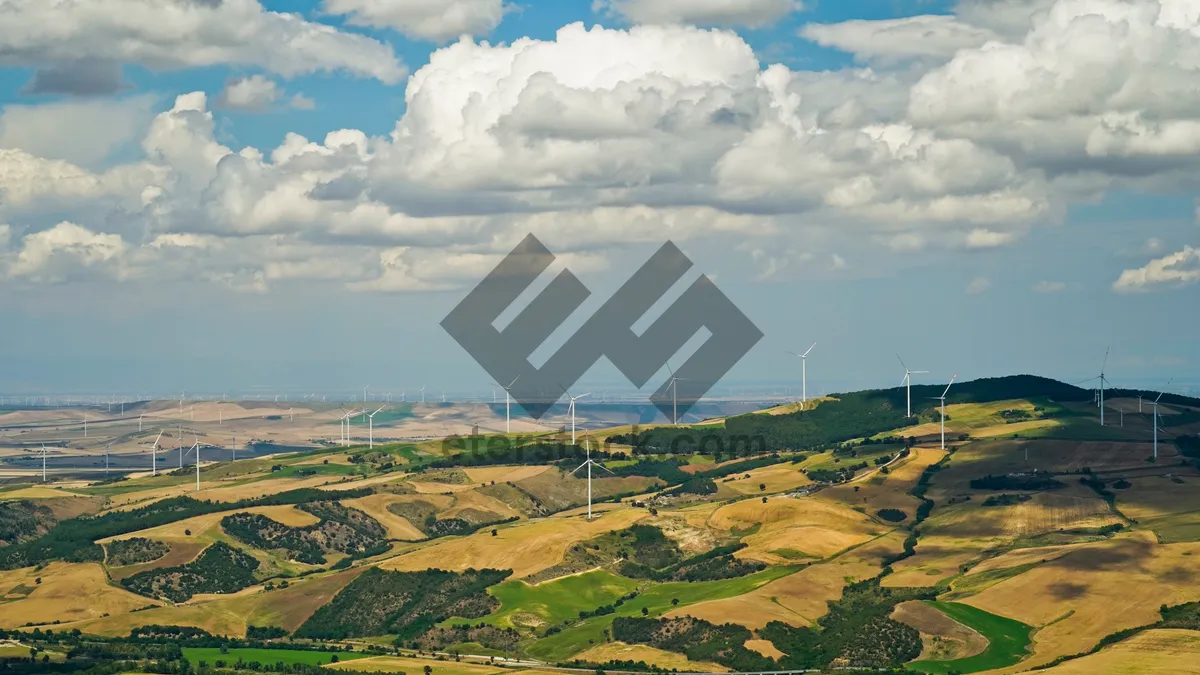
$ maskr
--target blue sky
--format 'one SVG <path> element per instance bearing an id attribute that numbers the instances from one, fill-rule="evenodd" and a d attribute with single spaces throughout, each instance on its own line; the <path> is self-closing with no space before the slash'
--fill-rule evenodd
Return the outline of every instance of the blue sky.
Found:
<path id="1" fill-rule="evenodd" d="M 978 92 L 953 74 L 962 71 L 983 82 L 1005 69 L 981 55 L 985 39 L 1025 50 L 1031 62 L 1071 53 L 1077 35 L 1022 7 L 1053 10 L 1055 2 L 991 2 L 992 14 L 979 14 L 980 2 L 812 2 L 756 29 L 733 20 L 717 26 L 753 49 L 760 72 L 781 63 L 796 118 L 782 114 L 779 91 L 738 64 L 738 49 L 666 26 L 663 41 L 678 39 L 671 75 L 649 68 L 657 45 L 627 35 L 635 21 L 593 8 L 590 0 L 520 3 L 474 39 L 488 41 L 453 72 L 429 73 L 421 96 L 440 107 L 406 110 L 407 78 L 391 83 L 361 72 L 288 73 L 287 57 L 348 62 L 351 56 L 250 42 L 209 64 L 193 65 L 205 44 L 181 46 L 178 57 L 132 50 L 119 58 L 128 89 L 97 96 L 23 93 L 37 70 L 64 65 L 65 53 L 100 60 L 113 58 L 103 30 L 68 48 L 40 34 L 0 64 L 0 145 L 24 154 L 2 156 L 53 194 L 27 199 L 0 179 L 0 300 L 0 352 L 7 356 L 0 392 L 131 392 L 390 389 L 486 390 L 488 376 L 439 328 L 438 321 L 524 230 L 544 235 L 598 297 L 611 290 L 669 233 L 766 334 L 722 384 L 798 382 L 799 367 L 783 351 L 818 343 L 808 371 L 810 392 L 898 384 L 896 352 L 935 381 L 1028 372 L 1074 380 L 1094 375 L 1110 345 L 1110 377 L 1116 385 L 1151 386 L 1170 378 L 1200 387 L 1197 303 L 1196 145 L 1162 150 L 1152 125 L 1131 122 L 1126 136 L 1103 136 L 1116 119 L 1191 121 L 1169 93 L 1130 104 L 1087 82 L 1072 112 L 1029 72 L 990 86 L 1013 87 L 1008 97 L 955 111 Z M 693 101 L 662 79 L 675 78 L 745 111 L 746 129 L 690 128 L 664 136 L 667 114 L 630 137 L 600 135 L 556 141 L 562 156 L 517 156 L 507 169 L 469 163 L 492 146 L 438 145 L 450 117 L 472 111 L 455 90 L 477 91 L 476 110 L 508 104 L 482 139 L 517 154 L 556 134 L 554 117 L 520 119 L 505 88 L 543 96 L 529 111 L 550 110 L 553 97 L 592 95 L 591 108 L 620 116 L 658 100 Z M 560 86 L 543 90 L 544 82 L 487 82 L 461 73 L 507 53 L 500 46 L 526 38 L 553 43 L 560 27 L 578 21 L 611 29 L 627 60 L 641 93 L 572 84 L 571 64 L 546 62 Z M 263 2 L 263 12 L 299 12 L 304 20 L 390 47 L 413 78 L 447 42 L 411 37 L 395 25 L 361 26 L 305 2 Z M 271 154 L 292 133 L 319 144 L 338 129 L 358 130 L 375 153 L 353 161 L 324 152 L 319 169 Z M 1126 82 L 1187 87 L 1187 60 L 1160 53 L 1161 63 L 1128 61 L 1105 66 Z M 522 208 L 464 216 L 453 208 L 423 222 L 414 201 L 424 192 L 445 208 L 479 198 L 517 200 Z M 335 183 L 334 175 L 369 189 L 334 209 L 279 186 Z M 227 83 L 252 76 L 275 83 L 275 99 L 264 108 L 221 103 Z M 92 175 L 144 168 L 135 178 L 103 183 L 80 198 L 51 160 L 70 161 Z M 553 229 L 554 213 L 587 219 L 607 208 L 605 185 L 623 185 L 628 203 L 647 209 Z M 928 134 L 921 149 L 889 156 L 879 128 Z M 794 149 L 733 164 L 780 128 Z M 252 173 L 232 173 L 222 153 L 264 154 Z M 598 386 L 618 387 L 619 373 L 602 363 L 588 377 Z M 378 178 L 402 176 L 411 192 L 390 198 Z M 52 110 L 65 122 L 58 131 L 37 126 L 38 110 Z M 672 154 L 693 151 L 713 168 L 671 163 Z M 1048 60 L 1037 67 L 1061 75 L 1087 69 Z M 1025 34 L 1038 30 L 1063 44 L 1043 49 Z M 103 150 L 84 153 L 87 137 L 115 137 Z M 175 102 L 189 92 L 206 92 L 205 106 Z M 698 214 L 721 223 L 667 227 Z M 632 166 L 648 180 L 636 189 L 624 182 Z M 399 120 L 419 137 L 389 139 Z M 567 167 L 571 154 L 590 157 L 598 166 Z M 150 20 L 138 39 L 163 40 Z M 313 102 L 311 109 L 287 104 L 298 93 Z M 842 196 L 867 184 L 865 202 Z M 937 101 L 935 112 L 920 114 L 917 101 Z M 17 41 L 0 30 L 0 54 Z M 416 217 L 387 225 L 385 212 Z M 34 23 L 41 8 L 20 4 Z M 111 103 L 111 118 L 92 113 Z"/>

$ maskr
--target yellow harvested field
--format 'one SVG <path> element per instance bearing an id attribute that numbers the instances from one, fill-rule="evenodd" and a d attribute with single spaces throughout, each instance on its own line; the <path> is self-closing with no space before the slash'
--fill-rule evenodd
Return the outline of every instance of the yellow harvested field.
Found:
<path id="1" fill-rule="evenodd" d="M 0 628 L 12 628 L 31 622 L 35 624 L 50 623 L 56 621 L 69 622 L 99 617 L 104 613 L 123 613 L 138 608 L 162 603 L 135 594 L 110 584 L 101 565 L 97 563 L 73 563 L 53 562 L 40 571 L 30 568 L 0 572 L 0 598 L 19 598 L 3 604 L 3 610 L 0 614 Z"/>
<path id="2" fill-rule="evenodd" d="M 785 655 L 785 654 L 774 646 L 770 641 L 762 639 L 750 639 L 745 642 L 743 646 L 751 650 L 770 658 L 777 659 Z"/>
<path id="3" fill-rule="evenodd" d="M 949 660 L 968 657 L 982 653 L 988 646 L 988 640 L 977 632 L 953 620 L 932 606 L 921 601 L 908 601 L 895 606 L 890 618 L 918 630 L 921 634 L 924 649 L 918 659 Z"/>
<path id="4" fill-rule="evenodd" d="M 1158 476 L 1129 479 L 1133 486 L 1125 489 L 1112 489 L 1117 496 L 1117 506 L 1129 517 L 1136 520 L 1149 520 L 1179 513 L 1192 513 L 1200 511 L 1200 479 L 1193 477 L 1179 477 L 1184 483 L 1177 483 L 1165 477 Z"/>
<path id="5" fill-rule="evenodd" d="M 980 551 L 990 545 L 990 540 L 943 536 L 927 534 L 920 537 L 916 550 L 916 554 L 892 565 L 894 573 L 881 579 L 881 585 L 887 587 L 929 587 L 958 573 L 958 567 L 979 557 Z"/>
<path id="6" fill-rule="evenodd" d="M 454 494 L 454 505 L 438 515 L 443 518 L 452 518 L 458 516 L 465 509 L 484 511 L 496 514 L 503 518 L 518 517 L 520 513 L 504 502 L 474 490 Z"/>
<path id="7" fill-rule="evenodd" d="M 37 486 L 8 491 L 0 492 L 0 501 L 4 501 L 26 499 L 40 499 L 57 498 L 73 496 L 78 496 L 79 493 L 72 492 L 58 488 L 44 487 Z"/>
<path id="8" fill-rule="evenodd" d="M 1049 662 L 1057 657 L 1087 651 L 1105 636 L 1117 631 L 1154 622 L 1159 619 L 1158 608 L 1164 604 L 1173 605 L 1200 600 L 1200 573 L 1196 562 L 1200 557 L 1200 543 L 1158 544 L 1152 533 L 1136 532 L 1109 540 L 1080 546 L 1053 560 L 989 587 L 977 595 L 959 601 L 1042 628 L 1036 634 L 1032 657 L 1013 669 L 1024 669 Z"/>
<path id="9" fill-rule="evenodd" d="M 905 512 L 911 519 L 920 503 L 916 498 L 906 493 L 916 485 L 924 469 L 944 458 L 945 452 L 939 448 L 913 447 L 909 456 L 890 465 L 888 474 L 876 473 L 865 479 L 860 478 L 848 483 L 829 487 L 814 494 L 815 498 L 860 508 L 872 514 L 883 508 L 894 508 Z"/>
<path id="10" fill-rule="evenodd" d="M 238 485 L 202 490 L 199 497 L 206 500 L 225 502 L 231 502 L 261 497 L 286 491 L 310 487 L 316 487 L 337 481 L 334 477 L 317 475 L 310 477 L 297 479 L 291 478 L 275 478 L 253 481 Z"/>
<path id="11" fill-rule="evenodd" d="M 769 494 L 793 490 L 812 483 L 799 469 L 797 465 L 787 462 L 752 470 L 748 472 L 750 477 L 746 479 L 745 474 L 738 474 L 739 478 L 729 481 L 720 481 L 718 485 L 728 488 L 739 494 L 746 495 Z M 765 485 L 765 489 L 760 489 L 760 485 Z"/>
<path id="12" fill-rule="evenodd" d="M 497 482 L 513 482 L 539 475 L 549 469 L 550 465 L 524 465 L 519 466 L 474 467 L 462 469 L 474 483 Z"/>
<path id="13" fill-rule="evenodd" d="M 992 558 L 987 559 L 972 567 L 971 574 L 978 574 L 986 571 L 1010 568 L 1034 563 L 1045 562 L 1056 559 L 1078 548 L 1089 545 L 1085 543 L 1018 549 L 1013 550 Z"/>
<path id="14" fill-rule="evenodd" d="M 403 480 L 409 474 L 405 473 L 392 473 L 379 476 L 349 481 L 340 480 L 317 486 L 319 489 L 329 491 L 350 490 Z"/>
<path id="15" fill-rule="evenodd" d="M 1031 500 L 1010 506 L 982 506 L 987 495 L 977 495 L 969 502 L 939 508 L 925 528 L 930 534 L 977 539 L 991 537 L 1012 538 L 1077 528 L 1097 528 L 1105 525 L 1123 522 L 1111 510 L 1106 502 L 1089 489 L 1078 486 L 1071 486 L 1063 490 L 1033 494 Z"/>
<path id="16" fill-rule="evenodd" d="M 573 518 L 546 518 L 499 529 L 497 536 L 492 536 L 489 529 L 485 529 L 466 537 L 450 539 L 382 562 L 379 566 L 386 569 L 405 571 L 416 571 L 436 568 L 454 571 L 476 568 L 512 569 L 515 580 L 540 571 L 563 561 L 567 548 L 573 543 L 589 539 L 612 530 L 622 529 L 649 516 L 644 510 L 626 508 L 605 512 L 590 522 L 581 517 Z"/>
<path id="17" fill-rule="evenodd" d="M 425 666 L 430 666 L 434 675 L 491 675 L 502 672 L 511 672 L 504 668 L 491 665 L 461 662 L 388 656 L 378 656 L 362 659 L 357 659 L 324 666 L 333 670 L 348 669 L 358 671 L 390 673 L 407 673 L 411 675 L 422 673 Z"/>
<path id="18" fill-rule="evenodd" d="M 433 494 L 438 495 L 448 493 L 453 493 L 469 491 L 475 489 L 477 486 L 473 484 L 457 484 L 434 482 L 410 481 L 406 482 L 413 487 L 417 493 L 424 494 Z"/>
<path id="19" fill-rule="evenodd" d="M 632 645 L 617 641 L 603 644 L 591 648 L 573 657 L 597 663 L 604 663 L 611 660 L 624 661 L 642 661 L 649 665 L 669 670 L 673 669 L 686 672 L 727 672 L 731 669 L 715 663 L 691 661 L 684 655 L 643 645 Z"/>
<path id="20" fill-rule="evenodd" d="M 1200 632 L 1180 629 L 1157 629 L 1143 632 L 1118 643 L 1108 646 L 1096 653 L 1067 662 L 1039 672 L 1049 675 L 1194 675 L 1200 670 Z"/>
<path id="21" fill-rule="evenodd" d="M 743 538 L 748 547 L 735 553 L 740 558 L 750 558 L 770 563 L 784 562 L 773 550 L 791 548 L 816 557 L 825 557 L 867 540 L 886 531 L 863 514 L 841 504 L 809 498 L 775 497 L 765 503 L 757 499 L 747 499 L 717 509 L 708 520 L 708 526 L 720 530 L 746 529 L 757 524 L 762 526 L 758 532 Z"/>
<path id="22" fill-rule="evenodd" d="M 769 622 L 778 620 L 796 626 L 809 625 L 828 612 L 827 602 L 840 598 L 847 583 L 866 579 L 879 574 L 883 557 L 899 552 L 904 537 L 899 532 L 893 532 L 831 560 L 809 566 L 795 573 L 772 581 L 748 593 L 735 597 L 699 603 L 671 611 L 666 617 L 691 616 L 717 623 L 737 623 L 753 630 L 764 627 Z"/>
<path id="23" fill-rule="evenodd" d="M 102 539 L 95 542 L 102 544 L 117 540 L 139 537 L 168 541 L 173 540 L 191 540 L 217 529 L 221 520 L 225 517 L 234 513 L 259 513 L 288 526 L 299 527 L 317 523 L 320 519 L 291 505 L 278 506 L 261 506 L 206 514 L 143 530 Z M 185 534 L 190 529 L 191 535 Z"/>
<path id="24" fill-rule="evenodd" d="M 406 541 L 417 541 L 425 539 L 426 535 L 404 518 L 388 510 L 388 505 L 406 500 L 397 495 L 383 493 L 370 495 L 366 497 L 344 500 L 340 502 L 346 506 L 361 510 L 377 520 L 388 531 L 388 538 Z"/>
<path id="25" fill-rule="evenodd" d="M 75 624 L 84 632 L 107 636 L 126 636 L 133 627 L 149 624 L 195 626 L 216 634 L 244 636 L 248 625 L 278 625 L 289 631 L 295 630 L 319 607 L 329 602 L 341 589 L 366 568 L 361 567 L 324 575 L 315 575 L 292 581 L 288 588 L 265 591 L 260 585 L 234 595 L 214 595 L 198 596 L 186 604 L 175 606 L 168 605 L 132 613 L 114 613 L 110 616 Z"/>
<path id="26" fill-rule="evenodd" d="M 153 569 L 183 565 L 191 561 L 208 545 L 208 541 L 185 541 L 180 540 L 170 542 L 170 549 L 168 553 L 159 559 L 143 563 L 117 567 L 109 567 L 109 574 L 117 581 L 141 572 Z"/>

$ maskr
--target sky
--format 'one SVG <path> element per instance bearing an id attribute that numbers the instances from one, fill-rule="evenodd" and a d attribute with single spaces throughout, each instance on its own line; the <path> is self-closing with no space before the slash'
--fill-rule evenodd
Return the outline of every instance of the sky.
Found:
<path id="1" fill-rule="evenodd" d="M 1189 0 L 305 0 L 9 0 L 0 16 L 0 393 L 134 393 L 401 390 L 488 391 L 491 379 L 438 323 L 526 233 L 536 234 L 593 294 L 538 352 L 543 358 L 667 239 L 673 241 L 716 284 L 765 335 L 717 387 L 799 385 L 800 365 L 788 353 L 817 345 L 807 363 L 809 393 L 900 384 L 899 353 L 923 384 L 1027 372 L 1076 382 L 1105 370 L 1114 386 L 1200 387 L 1200 232 L 1196 202 L 1200 156 L 1200 10 Z M 620 373 L 602 360 L 579 386 L 622 387 Z M 694 338 L 671 362 L 679 364 L 700 344 Z"/>

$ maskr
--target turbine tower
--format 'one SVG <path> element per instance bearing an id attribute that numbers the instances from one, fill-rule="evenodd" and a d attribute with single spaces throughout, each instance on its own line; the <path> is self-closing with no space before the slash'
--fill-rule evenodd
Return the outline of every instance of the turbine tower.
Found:
<path id="1" fill-rule="evenodd" d="M 571 416 L 572 445 L 575 445 L 576 441 L 576 416 L 575 418 L 576 408 L 575 403 L 577 399 L 585 397 L 589 395 L 589 393 L 585 393 L 577 396 L 572 396 L 568 390 L 560 385 L 563 391 L 569 398 L 569 409 L 568 411 Z"/>
<path id="2" fill-rule="evenodd" d="M 157 450 L 158 444 L 160 440 L 164 430 L 160 428 L 160 432 L 157 437 L 151 449 L 152 459 L 152 476 L 156 476 L 156 462 Z"/>
<path id="3" fill-rule="evenodd" d="M 807 351 L 802 354 L 794 352 L 787 352 L 802 359 L 802 409 L 806 407 L 807 398 L 806 393 L 806 363 L 807 357 L 814 347 L 817 344 L 814 342 Z"/>
<path id="4" fill-rule="evenodd" d="M 199 444 L 198 439 L 196 439 L 193 446 L 188 450 L 186 454 L 195 453 L 196 483 L 196 491 L 200 491 L 200 463 Z"/>
<path id="5" fill-rule="evenodd" d="M 425 385 L 421 385 L 423 386 L 419 389 L 421 396 L 421 403 L 424 404 L 425 402 Z"/>
<path id="6" fill-rule="evenodd" d="M 927 373 L 930 371 L 910 371 L 897 353 L 897 357 L 905 369 L 906 373 L 902 381 L 906 388 L 907 412 L 907 417 L 912 417 L 911 408 L 911 374 L 918 374 Z"/>
<path id="7" fill-rule="evenodd" d="M 947 393 L 957 376 L 957 374 L 954 374 L 943 393 L 940 397 L 935 398 L 941 402 L 941 448 L 945 450 L 945 402 Z"/>
<path id="8" fill-rule="evenodd" d="M 377 410 L 372 413 L 368 414 L 369 430 L 369 448 L 373 448 L 373 417 L 387 406 L 381 406 Z"/>
<path id="9" fill-rule="evenodd" d="M 508 386 L 503 387 L 506 393 L 506 434 L 511 433 L 510 425 L 511 421 L 511 397 L 510 392 L 511 388 L 519 378 L 519 375 L 511 381 Z"/>
<path id="10" fill-rule="evenodd" d="M 677 382 L 680 380 L 684 380 L 687 378 L 681 378 L 675 375 L 673 370 L 668 362 L 666 365 L 671 375 L 669 382 L 669 385 L 672 390 L 672 401 L 673 405 L 672 410 L 672 425 L 678 425 L 677 400 Z"/>
<path id="11" fill-rule="evenodd" d="M 1152 414 L 1152 420 L 1154 436 L 1153 456 L 1156 461 L 1158 457 L 1158 441 L 1159 419 L 1159 401 L 1164 392 L 1160 392 L 1157 398 L 1153 401 L 1148 403 L 1153 407 Z M 1170 386 L 1171 379 L 1169 379 L 1165 388 Z"/>
<path id="12" fill-rule="evenodd" d="M 592 520 L 592 485 L 591 487 L 592 475 L 591 468 L 593 465 L 606 471 L 612 474 L 613 472 L 590 458 L 590 440 L 585 436 L 586 461 L 571 473 L 575 473 L 586 466 L 588 470 L 587 478 L 588 482 L 588 505 L 587 520 Z"/>
<path id="13" fill-rule="evenodd" d="M 47 451 L 45 446 L 43 442 L 42 446 L 43 462 L 43 482 L 47 482 L 47 472 L 46 468 L 47 464 Z"/>

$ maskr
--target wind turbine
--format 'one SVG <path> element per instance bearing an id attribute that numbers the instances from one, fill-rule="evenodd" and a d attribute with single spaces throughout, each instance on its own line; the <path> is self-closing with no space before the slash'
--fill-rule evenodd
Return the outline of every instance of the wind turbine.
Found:
<path id="1" fill-rule="evenodd" d="M 591 468 L 593 465 L 602 469 L 612 474 L 613 472 L 590 458 L 590 440 L 585 436 L 586 461 L 571 473 L 574 474 L 586 466 L 588 470 L 587 476 L 588 484 L 588 507 L 587 520 L 592 520 L 592 488 L 591 484 L 592 476 Z"/>
<path id="2" fill-rule="evenodd" d="M 143 414 L 140 414 L 138 419 L 139 427 L 139 433 L 143 432 L 142 431 L 142 419 L 145 413 L 141 413 Z"/>
<path id="3" fill-rule="evenodd" d="M 816 344 L 815 342 L 807 351 L 802 354 L 794 352 L 786 352 L 799 357 L 802 361 L 802 408 L 806 407 L 807 398 L 806 393 L 806 363 L 807 357 Z"/>
<path id="4" fill-rule="evenodd" d="M 1160 392 L 1158 396 L 1154 401 L 1149 404 L 1153 406 L 1153 415 L 1152 419 L 1154 435 L 1153 457 L 1156 461 L 1158 457 L 1158 441 L 1159 419 L 1159 414 L 1158 409 L 1159 401 L 1164 392 Z M 1173 378 L 1169 379 L 1165 388 L 1169 386 Z"/>
<path id="5" fill-rule="evenodd" d="M 945 399 L 949 389 L 952 385 L 958 374 L 954 374 L 943 393 L 940 397 L 935 398 L 941 402 L 941 448 L 945 450 Z"/>
<path id="6" fill-rule="evenodd" d="M 160 429 L 160 432 L 154 443 L 151 448 L 152 458 L 152 476 L 156 476 L 156 463 L 157 447 L 162 435 L 164 430 Z"/>
<path id="7" fill-rule="evenodd" d="M 672 401 L 673 403 L 672 422 L 673 426 L 678 424 L 677 403 L 677 381 L 687 378 L 681 378 L 676 375 L 668 362 L 666 365 L 671 375 L 669 382 L 669 385 L 672 390 Z"/>
<path id="8" fill-rule="evenodd" d="M 111 443 L 105 445 L 105 471 L 107 475 L 109 472 L 109 458 Z"/>
<path id="9" fill-rule="evenodd" d="M 47 482 L 47 473 L 46 469 L 47 461 L 47 451 L 45 446 L 43 442 L 42 446 L 43 462 L 43 482 Z"/>
<path id="10" fill-rule="evenodd" d="M 1104 406 L 1104 386 L 1106 382 L 1105 370 L 1110 348 L 1107 348 L 1099 377 L 1100 381 L 1099 396 L 1100 420 L 1101 427 L 1105 425 Z"/>
<path id="11" fill-rule="evenodd" d="M 902 381 L 906 388 L 907 412 L 907 417 L 912 417 L 911 408 L 911 374 L 918 374 L 927 373 L 930 371 L 910 371 L 897 353 L 897 358 L 905 369 L 906 373 Z"/>
<path id="12" fill-rule="evenodd" d="M 511 401 L 510 390 L 519 377 L 519 375 L 510 382 L 508 386 L 503 387 L 506 393 L 506 434 L 511 432 L 510 426 L 511 418 Z"/>
<path id="13" fill-rule="evenodd" d="M 364 387 L 364 393 L 363 402 L 365 403 L 368 399 L 368 393 L 369 385 L 368 385 Z"/>
<path id="14" fill-rule="evenodd" d="M 421 394 L 421 403 L 424 404 L 425 402 L 425 397 L 424 393 L 426 388 L 424 384 L 419 390 Z"/>
<path id="15" fill-rule="evenodd" d="M 587 396 L 590 394 L 586 393 L 576 396 L 572 396 L 566 388 L 560 385 L 560 386 L 570 399 L 568 412 L 571 416 L 572 442 L 573 446 L 576 442 L 576 430 L 575 407 L 576 400 Z"/>
<path id="16" fill-rule="evenodd" d="M 188 451 L 189 454 L 194 451 L 195 453 L 196 481 L 196 491 L 200 491 L 200 463 L 199 444 L 198 439 L 196 439 L 193 446 Z"/>
<path id="17" fill-rule="evenodd" d="M 377 410 L 367 416 L 369 424 L 369 448 L 373 448 L 373 417 L 379 412 L 384 409 L 385 406 L 381 406 Z"/>

